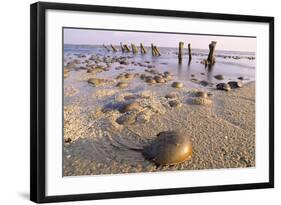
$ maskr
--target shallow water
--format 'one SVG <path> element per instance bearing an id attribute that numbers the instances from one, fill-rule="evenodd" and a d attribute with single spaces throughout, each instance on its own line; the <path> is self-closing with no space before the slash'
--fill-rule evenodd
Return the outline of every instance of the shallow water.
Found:
<path id="1" fill-rule="evenodd" d="M 123 65 L 124 69 L 117 70 L 113 68 L 120 66 L 120 63 L 111 63 L 109 71 L 98 73 L 94 76 L 100 78 L 113 79 L 120 74 L 125 72 L 134 73 L 146 73 L 147 65 L 152 65 L 156 67 L 150 69 L 153 69 L 161 72 L 170 71 L 174 76 L 173 81 L 180 81 L 186 86 L 192 88 L 209 89 L 213 89 L 217 83 L 226 82 L 233 80 L 237 80 L 238 77 L 244 77 L 243 83 L 247 83 L 255 80 L 255 66 L 256 62 L 255 57 L 255 53 L 249 52 L 227 51 L 216 51 L 216 62 L 212 67 L 206 66 L 200 63 L 202 60 L 207 58 L 208 50 L 197 49 L 193 49 L 193 54 L 192 59 L 189 63 L 187 50 L 185 49 L 182 63 L 178 64 L 177 48 L 167 48 L 161 47 L 159 48 L 161 56 L 156 57 L 151 55 L 150 48 L 146 48 L 148 52 L 144 55 L 140 54 L 125 53 L 119 52 L 108 52 L 103 46 L 79 45 L 65 45 L 64 50 L 64 64 L 66 64 L 74 59 L 78 59 L 82 61 L 88 59 L 93 55 L 104 57 L 119 57 L 123 56 L 128 57 L 129 62 L 141 63 L 146 66 L 133 65 L 135 64 Z M 77 81 L 77 71 L 72 71 L 69 78 L 65 79 L 64 85 L 73 85 L 81 91 L 76 98 L 78 98 L 82 96 L 86 98 L 99 88 L 94 88 L 87 83 L 87 81 Z M 145 83 L 137 77 L 129 82 L 131 82 L 130 87 L 125 90 L 135 93 L 145 90 L 154 90 L 161 93 L 166 86 L 164 85 L 157 85 L 151 86 Z M 205 87 L 197 83 L 203 80 L 207 81 L 214 85 Z M 218 80 L 214 78 L 214 76 L 220 74 L 224 76 L 224 80 Z M 65 102 L 66 104 L 75 99 L 75 97 L 66 97 Z M 110 85 L 102 86 L 109 89 L 113 87 L 111 83 Z M 87 57 L 78 58 L 82 53 Z M 190 79 L 196 79 L 199 81 L 195 83 Z M 82 63 L 83 64 L 77 64 L 77 67 L 86 65 Z M 234 59 L 235 57 L 239 57 L 239 59 Z M 120 50 L 119 46 L 115 47 Z M 78 71 L 82 73 L 86 71 Z"/>
<path id="2" fill-rule="evenodd" d="M 184 50 L 183 60 L 182 64 L 178 64 L 177 48 L 159 48 L 162 56 L 156 57 L 152 56 L 148 47 L 148 53 L 144 55 L 140 54 L 125 53 L 119 52 L 109 52 L 104 48 L 100 46 L 85 46 L 69 45 L 65 45 L 64 53 L 65 57 L 74 57 L 80 54 L 85 54 L 86 58 L 91 56 L 93 54 L 110 57 L 117 56 L 129 56 L 131 61 L 139 62 L 145 64 L 146 61 L 150 61 L 152 65 L 155 65 L 155 69 L 162 71 L 169 71 L 174 73 L 181 80 L 190 80 L 190 74 L 198 75 L 202 73 L 206 74 L 205 79 L 204 76 L 200 76 L 200 79 L 204 79 L 217 82 L 211 77 L 218 74 L 224 75 L 226 79 L 234 80 L 238 77 L 243 76 L 250 81 L 254 80 L 255 76 L 255 69 L 256 59 L 248 59 L 249 56 L 255 58 L 255 53 L 249 52 L 227 51 L 216 51 L 216 61 L 215 65 L 211 68 L 204 68 L 206 67 L 199 62 L 207 58 L 208 50 L 194 49 L 193 52 L 192 60 L 189 64 L 188 60 L 187 51 L 188 50 Z M 115 71 L 117 70 L 112 69 L 108 72 L 106 72 L 106 76 L 110 77 L 115 74 L 120 73 L 125 70 Z M 128 68 L 133 68 L 137 72 L 143 69 L 144 71 L 144 67 L 138 67 L 130 65 Z M 239 57 L 242 59 L 234 59 L 228 57 Z"/>

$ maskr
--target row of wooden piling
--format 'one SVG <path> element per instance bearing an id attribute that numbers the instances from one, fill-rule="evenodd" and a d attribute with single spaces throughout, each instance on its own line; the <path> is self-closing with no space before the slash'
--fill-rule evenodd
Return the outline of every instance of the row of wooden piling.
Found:
<path id="1" fill-rule="evenodd" d="M 216 43 L 217 42 L 213 41 L 209 44 L 209 52 L 207 60 L 203 61 L 205 62 L 205 64 L 213 65 L 215 62 L 215 49 Z M 183 53 L 184 42 L 179 42 L 179 46 L 178 57 L 179 63 L 182 63 L 182 59 Z M 188 46 L 188 50 L 189 62 L 192 60 L 192 56 L 191 45 L 189 42 Z"/>
<path id="2" fill-rule="evenodd" d="M 134 54 L 138 53 L 139 49 L 138 48 L 135 44 L 132 43 L 131 45 L 132 51 L 130 48 L 127 44 L 124 44 L 120 43 L 121 51 L 124 52 L 128 52 L 126 53 L 133 52 Z M 155 46 L 156 45 L 151 44 L 152 54 L 154 56 L 161 56 L 159 49 Z M 140 43 L 140 50 L 142 54 L 146 54 L 147 52 L 146 48 L 144 47 L 142 43 Z M 117 52 L 117 50 L 111 43 L 110 47 L 111 46 L 113 52 Z M 103 47 L 106 48 L 107 51 L 110 51 L 110 49 L 106 46 L 103 43 Z"/>
<path id="3" fill-rule="evenodd" d="M 182 59 L 183 53 L 184 42 L 179 42 L 179 50 L 178 55 L 179 63 L 181 64 L 182 63 Z M 191 61 L 192 57 L 191 46 L 190 42 L 188 45 L 188 49 L 189 61 Z"/>
<path id="4" fill-rule="evenodd" d="M 209 52 L 207 60 L 206 61 L 205 60 L 206 64 L 211 64 L 211 65 L 215 63 L 215 54 L 214 50 L 215 50 L 216 43 L 217 42 L 213 41 L 209 44 Z M 183 50 L 184 46 L 184 42 L 180 41 L 182 42 L 179 42 L 179 46 L 178 57 L 179 63 L 182 63 L 182 58 L 184 53 Z M 151 44 L 152 55 L 155 56 L 161 56 L 160 52 L 157 47 L 153 44 Z M 124 46 L 121 42 L 120 45 L 122 52 L 131 52 L 131 50 L 127 44 L 124 44 Z M 192 54 L 191 45 L 189 42 L 188 47 L 188 51 L 189 61 L 193 60 L 192 59 Z M 134 54 L 138 53 L 138 47 L 134 44 L 132 43 L 131 45 L 132 51 Z M 140 49 L 142 54 L 146 54 L 147 52 L 145 48 L 141 42 L 140 45 Z M 117 52 L 117 50 L 112 44 L 110 45 L 113 51 L 113 52 Z M 107 50 L 107 51 L 111 51 L 110 50 L 107 46 L 103 45 Z"/>

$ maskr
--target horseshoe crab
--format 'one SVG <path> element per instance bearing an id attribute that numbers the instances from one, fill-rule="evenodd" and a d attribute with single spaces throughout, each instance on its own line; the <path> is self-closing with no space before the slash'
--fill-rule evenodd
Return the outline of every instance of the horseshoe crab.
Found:
<path id="1" fill-rule="evenodd" d="M 160 132 L 157 136 L 157 138 L 149 145 L 143 148 L 142 152 L 145 157 L 150 160 L 154 162 L 158 165 L 174 165 L 182 162 L 190 158 L 192 154 L 192 146 L 190 137 L 189 137 L 184 134 L 174 131 L 163 131 L 165 132 Z"/>
<path id="2" fill-rule="evenodd" d="M 219 74 L 220 75 L 215 75 L 214 78 L 216 78 L 218 80 L 223 80 L 224 79 L 223 75 Z"/>
<path id="3" fill-rule="evenodd" d="M 226 83 L 220 83 L 216 85 L 217 90 L 221 90 L 230 91 L 231 89 L 230 85 Z"/>
<path id="4" fill-rule="evenodd" d="M 238 81 L 231 81 L 227 83 L 231 88 L 231 89 L 240 88 L 242 87 L 242 83 Z"/>
<path id="5" fill-rule="evenodd" d="M 130 85 L 128 83 L 124 82 L 118 82 L 116 85 L 117 87 L 122 88 L 126 88 Z"/>
<path id="6" fill-rule="evenodd" d="M 172 85 L 172 87 L 177 88 L 182 88 L 183 86 L 183 84 L 179 82 L 173 82 Z"/>

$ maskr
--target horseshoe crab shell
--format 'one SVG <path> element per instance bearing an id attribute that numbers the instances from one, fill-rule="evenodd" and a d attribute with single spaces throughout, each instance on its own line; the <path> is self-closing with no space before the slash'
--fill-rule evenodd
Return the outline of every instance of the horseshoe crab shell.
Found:
<path id="1" fill-rule="evenodd" d="M 143 149 L 143 154 L 146 158 L 155 162 L 155 164 L 160 165 L 172 165 L 180 163 L 190 158 L 192 154 L 192 146 L 190 137 L 189 137 L 184 134 L 179 133 L 175 131 L 165 131 L 159 133 L 154 141 Z"/>

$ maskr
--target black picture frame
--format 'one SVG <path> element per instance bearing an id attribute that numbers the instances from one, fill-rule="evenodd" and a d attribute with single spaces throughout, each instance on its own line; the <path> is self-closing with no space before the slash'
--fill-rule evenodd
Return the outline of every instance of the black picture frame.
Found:
<path id="1" fill-rule="evenodd" d="M 55 3 L 39 2 L 31 5 L 30 10 L 30 68 L 30 199 L 35 202 L 39 203 L 84 200 L 91 200 L 115 198 L 148 196 L 192 193 L 205 192 L 211 192 L 252 189 L 270 188 L 274 188 L 274 17 L 254 16 L 195 12 L 164 10 L 103 6 L 75 4 Z M 45 75 L 46 71 L 45 65 L 46 61 L 45 57 L 46 13 L 47 9 L 60 10 L 94 12 L 129 14 L 159 16 L 202 19 L 229 20 L 237 21 L 258 22 L 267 23 L 269 27 L 269 109 L 269 181 L 261 183 L 235 184 L 216 186 L 209 186 L 185 188 L 178 188 L 151 190 L 116 192 L 67 195 L 51 196 L 46 196 L 46 192 L 45 188 L 46 184 L 45 154 L 46 148 L 46 129 L 45 125 L 46 109 L 46 95 L 45 91 L 46 87 Z"/>

